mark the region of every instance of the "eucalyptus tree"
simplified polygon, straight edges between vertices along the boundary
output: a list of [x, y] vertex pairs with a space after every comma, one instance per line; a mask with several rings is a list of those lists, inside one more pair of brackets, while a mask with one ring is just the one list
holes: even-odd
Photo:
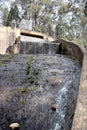
[[[56, 29], [59, 29], [58, 28], [58, 25], [61, 31], [61, 27], [62, 25], [61, 37], [65, 38], [69, 38], [67, 39], [72, 40], [76, 38], [80, 37], [80, 34], [82, 30], [80, 29], [82, 28], [81, 25], [81, 20], [83, 15], [82, 2], [78, 0], [69, 0], [65, 1], [61, 0], [62, 1], [57, 1], [59, 2], [57, 7], [56, 7], [58, 11], [57, 12], [58, 19], [55, 20], [57, 21], [56, 24], [57, 27], [56, 28], [55, 27], [56, 32], [59, 30], [57, 30]], [[61, 21], [60, 19], [61, 16]]]
[[[16, 6], [13, 6], [12, 4], [10, 11], [8, 15], [8, 17], [6, 15], [5, 17], [5, 10], [3, 11], [4, 17], [3, 15], [3, 19], [6, 19], [6, 17], [7, 17], [7, 26], [12, 21], [10, 20], [16, 19], [17, 22], [20, 18], [21, 15], [21, 19], [25, 19], [30, 20], [32, 21], [33, 29], [33, 30], [46, 33], [46, 34], [54, 36], [57, 38], [62, 37], [62, 38], [66, 38], [70, 40], [72, 40], [80, 37], [82, 36], [80, 35], [85, 36], [87, 31], [86, 30], [87, 22], [86, 9], [84, 12], [83, 6], [84, 0], [48, 0], [17, 0], [16, 2], [15, 0]], [[20, 10], [20, 14], [19, 12], [19, 8], [21, 8]], [[86, 5], [85, 6], [86, 8]]]
[[46, 33], [47, 34], [51, 35], [53, 34], [52, 29], [53, 31], [52, 27], [53, 29], [53, 12], [54, 14], [53, 10], [54, 12], [53, 8], [54, 4], [53, 6], [53, 1], [51, 0], [32, 0], [28, 1], [28, 4], [27, 4], [23, 14], [23, 18], [30, 19], [28, 20], [32, 20], [33, 24], [33, 30]]
[[20, 19], [19, 12], [19, 10], [15, 2], [13, 3], [12, 3], [10, 11], [7, 17], [6, 26], [11, 26], [12, 21], [15, 21], [14, 25], [15, 23], [17, 27]]
[[3, 25], [5, 25], [6, 27], [7, 23], [7, 19], [9, 12], [8, 8], [6, 6], [3, 10], [2, 21], [3, 21]]

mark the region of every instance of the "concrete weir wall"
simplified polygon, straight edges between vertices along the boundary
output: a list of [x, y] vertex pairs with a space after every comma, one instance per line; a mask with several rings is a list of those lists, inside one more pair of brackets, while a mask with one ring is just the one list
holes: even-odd
[[69, 41], [64, 41], [66, 40], [61, 39], [59, 47], [60, 53], [63, 54], [68, 55], [72, 57], [75, 57], [80, 63], [82, 66], [84, 52], [83, 51], [80, 46]]
[[[20, 53], [23, 54], [31, 54], [31, 53], [35, 54], [39, 53], [38, 54], [44, 53], [42, 54], [62, 54], [67, 55], [73, 57], [74, 57], [79, 61], [82, 66], [82, 71], [80, 83], [78, 95], [76, 109], [75, 108], [75, 113], [73, 121], [72, 130], [87, 130], [87, 53], [83, 52], [81, 48], [78, 45], [71, 42], [67, 41], [61, 39], [59, 42], [47, 42], [39, 43], [25, 42], [21, 42], [20, 47]], [[44, 35], [39, 33], [26, 31], [27, 30], [22, 30], [15, 28], [16, 29], [9, 27], [0, 27], [0, 54], [5, 54], [8, 47], [8, 46], [13, 45], [17, 37], [21, 35], [30, 35], [34, 36], [34, 37], [38, 35], [39, 37], [43, 36], [43, 39], [46, 40], [51, 41], [52, 39], [47, 37]]]
[[59, 44], [56, 44], [52, 43], [54, 44], [47, 42], [21, 42], [20, 49], [20, 53], [23, 54], [56, 54], [58, 52], [59, 48]]
[[82, 49], [78, 45], [68, 41], [62, 40], [58, 43], [32, 43], [26, 42], [21, 43], [21, 48], [20, 53], [27, 54], [31, 54], [31, 53], [35, 54], [40, 53], [40, 54], [42, 53], [49, 54], [51, 50], [52, 55], [53, 54], [59, 54], [57, 53], [67, 55], [73, 58], [76, 58], [78, 60], [82, 67], [82, 71], [80, 83], [78, 95], [76, 109], [75, 108], [75, 113], [72, 126], [72, 130], [87, 130], [87, 90], [86, 92], [87, 86], [87, 53], [84, 53]]
[[20, 29], [14, 28], [16, 29], [9, 27], [4, 27], [6, 26], [2, 27], [4, 26], [0, 27], [0, 54], [5, 54], [6, 53], [6, 49], [9, 48], [7, 47], [14, 44], [17, 37], [20, 36]]
[[[33, 40], [33, 37], [40, 38], [44, 40], [42, 41], [52, 41], [55, 39], [50, 36], [48, 36], [42, 33], [33, 31], [25, 30], [26, 29], [13, 28], [4, 26], [0, 26], [0, 54], [5, 54], [6, 53], [6, 49], [10, 46], [12, 46], [15, 42], [16, 39], [20, 36], [20, 37], [25, 36], [32, 37]], [[22, 37], [21, 39], [23, 39]]]
[[20, 53], [23, 54], [62, 54], [70, 56], [77, 59], [80, 63], [82, 66], [83, 57], [83, 53], [82, 49], [78, 45], [68, 41], [62, 40], [58, 43], [57, 41], [57, 43], [51, 42], [23, 42], [25, 41], [21, 42], [20, 49]]

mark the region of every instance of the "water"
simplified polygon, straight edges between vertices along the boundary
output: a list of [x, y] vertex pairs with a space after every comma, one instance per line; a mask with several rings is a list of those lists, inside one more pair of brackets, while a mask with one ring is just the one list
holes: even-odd
[[22, 54], [54, 54], [58, 53], [59, 44], [55, 43], [56, 44], [51, 43], [51, 44], [48, 42], [38, 42], [40, 43], [36, 42], [23, 42], [21, 43], [20, 52]]
[[[74, 60], [62, 55], [55, 55], [47, 54], [49, 55], [43, 54], [39, 54], [37, 55], [15, 55], [9, 60], [10, 61], [5, 63], [5, 56], [1, 57], [0, 55], [0, 62], [3, 58], [5, 64], [0, 65], [0, 129], [3, 130], [9, 130], [9, 125], [13, 122], [18, 122], [20, 125], [20, 130], [70, 130], [72, 125], [72, 121], [73, 119], [76, 102], [77, 97], [80, 78], [80, 74], [81, 68], [79, 64], [76, 60]], [[51, 108], [51, 104], [53, 103], [58, 105], [58, 106], [55, 112]], [[30, 72], [26, 76], [27, 64], [28, 63], [30, 63]], [[32, 60], [30, 59], [34, 59], [32, 63], [28, 62]], [[33, 83], [32, 79], [33, 81], [35, 77], [35, 81]], [[38, 71], [38, 74], [34, 73]]]
[[[62, 109], [61, 111], [61, 106], [62, 108], [66, 107], [68, 98], [68, 91], [70, 91], [72, 84], [72, 80], [71, 82], [70, 80], [66, 82], [63, 87], [58, 93], [57, 105], [58, 104], [59, 105], [57, 110], [56, 111], [57, 115], [58, 113], [59, 118], [57, 123], [55, 123], [55, 126], [53, 130], [61, 130], [62, 129], [62, 125], [66, 126], [65, 125], [66, 123], [65, 119], [66, 113], [66, 109]], [[58, 124], [58, 122], [59, 122], [59, 123]], [[65, 127], [65, 129], [66, 129], [66, 128]]]

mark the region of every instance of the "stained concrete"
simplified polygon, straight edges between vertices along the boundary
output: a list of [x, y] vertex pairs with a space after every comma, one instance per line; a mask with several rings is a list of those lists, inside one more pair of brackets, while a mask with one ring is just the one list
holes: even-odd
[[84, 50], [80, 47], [82, 46], [78, 46], [80, 45], [74, 43], [70, 41], [62, 40], [64, 39], [60, 39], [57, 41], [56, 41], [51, 42], [55, 44], [56, 43], [60, 43], [59, 46], [59, 53], [61, 54], [70, 56], [77, 59], [80, 63], [82, 65], [83, 60]]
[[[59, 53], [70, 56], [77, 58], [82, 66], [82, 72], [80, 84], [79, 89], [79, 91], [77, 103], [75, 114], [73, 122], [72, 130], [86, 130], [87, 128], [87, 103], [86, 98], [87, 100], [87, 94], [86, 89], [87, 83], [86, 78], [87, 80], [87, 72], [86, 74], [87, 66], [86, 68], [87, 60], [87, 53], [83, 54], [84, 52], [79, 48], [81, 47], [77, 47], [79, 46], [67, 41], [62, 40], [59, 42], [57, 43], [60, 43], [59, 50], [58, 54]], [[18, 30], [18, 34], [14, 33], [15, 30], [11, 29], [9, 28], [11, 27], [0, 27], [1, 34], [0, 37], [0, 54], [5, 54], [6, 49], [9, 45], [14, 43], [16, 36], [17, 34], [17, 37], [20, 33], [21, 34], [20, 30]], [[25, 31], [27, 30], [22, 30], [22, 33], [26, 33], [31, 34], [34, 32]], [[45, 36], [47, 35], [43, 35], [43, 36], [45, 40], [50, 40]], [[35, 33], [35, 35], [40, 35], [37, 33]], [[50, 51], [47, 51], [47, 55], [49, 52]], [[83, 57], [84, 54], [84, 59]]]
[[[8, 27], [4, 26], [0, 26], [0, 54], [6, 54], [6, 49], [10, 46], [14, 44], [16, 39], [17, 38], [22, 35], [23, 36], [27, 36], [42, 38], [43, 41], [52, 41], [55, 39], [50, 36], [44, 34], [40, 32], [37, 32], [23, 29], [15, 28]], [[22, 40], [26, 39], [22, 37]]]
[[[81, 67], [77, 60], [69, 58], [69, 57], [61, 55], [55, 54], [57, 55], [45, 54], [39, 54], [35, 55], [10, 55], [0, 56], [0, 129], [3, 130], [10, 130], [9, 125], [12, 123], [16, 122], [20, 124], [20, 126], [19, 130], [70, 130], [72, 125], [72, 120], [74, 115], [74, 111], [75, 107], [79, 84], [80, 74]], [[51, 109], [51, 104], [57, 104], [58, 108], [57, 106], [56, 112]]]
[[84, 56], [83, 62], [82, 73], [80, 82], [79, 91], [77, 103], [75, 114], [74, 120], [73, 123], [72, 130], [87, 130], [87, 89], [86, 91], [87, 87], [87, 53], [85, 53]]
[[7, 50], [8, 46], [10, 46], [14, 44], [17, 37], [20, 36], [20, 29], [8, 27], [3, 26], [5, 27], [1, 26], [3, 27], [0, 27], [0, 54], [5, 54], [6, 52], [6, 48]]
[[20, 54], [58, 54], [59, 52], [59, 44], [57, 43], [53, 44], [55, 43], [45, 42], [21, 42], [20, 47]]

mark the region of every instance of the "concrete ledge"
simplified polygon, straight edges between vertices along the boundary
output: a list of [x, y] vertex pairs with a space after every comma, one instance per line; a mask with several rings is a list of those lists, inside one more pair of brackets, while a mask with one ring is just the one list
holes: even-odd
[[40, 32], [33, 31], [22, 29], [20, 29], [21, 36], [22, 35], [24, 35], [34, 37], [40, 38], [45, 40], [46, 41], [51, 41], [56, 40], [52, 37], [47, 35]]

